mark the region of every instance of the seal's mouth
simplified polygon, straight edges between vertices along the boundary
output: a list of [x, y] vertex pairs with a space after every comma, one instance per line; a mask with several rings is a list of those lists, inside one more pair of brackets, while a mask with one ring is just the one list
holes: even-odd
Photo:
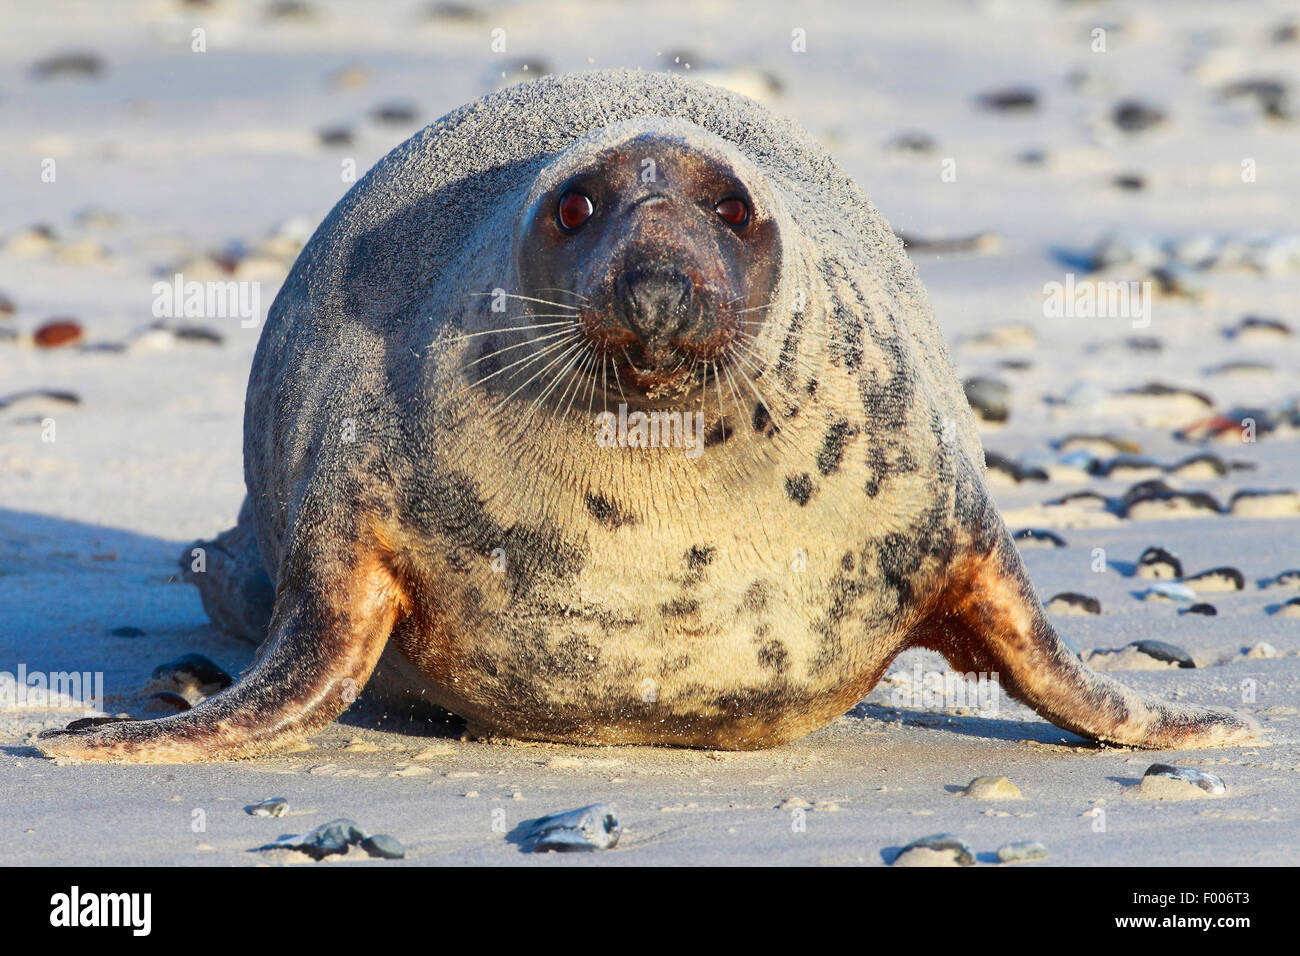
[[642, 316], [630, 321], [616, 308], [605, 310], [584, 310], [580, 320], [582, 331], [598, 360], [608, 366], [608, 391], [625, 394], [629, 388], [651, 400], [684, 397], [700, 387], [706, 369], [716, 369], [730, 358], [730, 346], [737, 333], [739, 324], [699, 303], [679, 314]]

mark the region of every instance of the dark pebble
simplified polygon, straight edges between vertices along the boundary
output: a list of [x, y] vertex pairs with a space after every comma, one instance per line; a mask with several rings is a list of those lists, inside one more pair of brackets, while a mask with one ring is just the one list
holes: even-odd
[[70, 51], [47, 57], [37, 61], [32, 65], [31, 70], [34, 76], [44, 80], [60, 78], [92, 78], [101, 75], [105, 70], [105, 64], [102, 58], [93, 52], [83, 51]]
[[1163, 351], [1163, 343], [1161, 339], [1151, 336], [1129, 336], [1124, 341], [1124, 345], [1131, 351], [1143, 353], [1155, 353]]
[[183, 324], [175, 326], [169, 326], [170, 330], [176, 339], [182, 342], [219, 345], [224, 341], [223, 335], [210, 327], [190, 324]]
[[1187, 768], [1157, 763], [1152, 765], [1145, 771], [1144, 777], [1158, 776], [1191, 783], [1201, 789], [1213, 795], [1222, 795], [1226, 793], [1226, 786], [1221, 778], [1214, 774], [1191, 768]]
[[0, 397], [0, 409], [28, 400], [39, 399], [44, 399], [72, 405], [78, 405], [82, 402], [79, 395], [70, 391], [42, 388], [24, 390]]
[[1293, 569], [1279, 573], [1278, 575], [1261, 583], [1260, 587], [1279, 587], [1300, 588], [1300, 570]]
[[146, 632], [139, 628], [132, 626], [122, 626], [112, 629], [107, 633], [111, 636], [129, 638], [133, 638], [145, 636]]
[[907, 131], [896, 136], [886, 144], [889, 148], [900, 151], [916, 153], [928, 153], [934, 150], [936, 146], [935, 140], [928, 134], [921, 132]]
[[1228, 465], [1220, 456], [1210, 453], [1201, 453], [1191, 455], [1168, 467], [1167, 471], [1172, 474], [1176, 474], [1184, 470], [1197, 465], [1206, 465], [1218, 476], [1226, 475], [1229, 469]]
[[265, 15], [268, 20], [290, 20], [302, 22], [306, 22], [316, 19], [317, 11], [310, 5], [300, 0], [278, 0], [266, 6]]
[[1243, 590], [1245, 586], [1245, 579], [1243, 573], [1237, 568], [1224, 566], [1213, 568], [1183, 579], [1184, 583], [1194, 586], [1200, 584], [1204, 586], [1207, 591], [1216, 589], [1208, 586], [1211, 581], [1217, 583], [1216, 579], [1221, 579], [1231, 584], [1230, 588], [1216, 588], [1220, 590]]
[[1249, 79], [1228, 84], [1223, 89], [1223, 95], [1230, 99], [1249, 98], [1255, 100], [1257, 106], [1263, 114], [1276, 119], [1291, 119], [1296, 111], [1291, 101], [1288, 87], [1284, 82], [1274, 79]]
[[985, 109], [1002, 112], [1026, 112], [1036, 109], [1039, 104], [1038, 92], [1029, 86], [1017, 86], [987, 92], [978, 96], [978, 103]]
[[14, 302], [9, 296], [0, 291], [0, 316], [8, 317], [14, 314], [16, 310]]
[[1231, 339], [1247, 334], [1261, 332], [1272, 333], [1282, 337], [1291, 337], [1294, 333], [1290, 326], [1285, 322], [1277, 318], [1249, 315], [1242, 318], [1235, 326], [1225, 329], [1224, 334]]
[[198, 653], [189, 653], [155, 668], [151, 675], [154, 680], [169, 680], [181, 686], [196, 685], [201, 689], [206, 688], [224, 689], [232, 685], [232, 677], [208, 658]]
[[1193, 492], [1181, 491], [1170, 488], [1161, 479], [1154, 479], [1137, 484], [1129, 489], [1120, 501], [1120, 515], [1127, 518], [1137, 505], [1155, 501], [1180, 501], [1194, 509], [1218, 514], [1223, 512], [1223, 508], [1215, 498], [1206, 492]]
[[1156, 660], [1168, 663], [1176, 663], [1181, 669], [1196, 668], [1194, 660], [1182, 649], [1176, 646], [1165, 642], [1152, 640], [1130, 642], [1130, 646], [1141, 653]]
[[246, 806], [244, 811], [249, 815], [261, 817], [283, 817], [290, 806], [285, 798], [276, 797], [266, 799], [258, 803]]
[[1051, 530], [1028, 528], [1017, 531], [1013, 536], [1014, 540], [1028, 546], [1038, 546], [1067, 547], [1067, 542]]
[[974, 377], [967, 380], [964, 384], [965, 395], [972, 408], [983, 420], [991, 422], [1005, 422], [1009, 416], [1008, 402], [1010, 394], [1010, 387], [999, 380], [985, 377]]
[[147, 700], [145, 708], [151, 712], [182, 712], [191, 709], [191, 705], [187, 699], [176, 693], [167, 691], [161, 691], [152, 694]]
[[621, 832], [619, 820], [614, 810], [606, 804], [594, 804], [574, 810], [523, 822], [522, 844], [531, 852], [559, 851], [563, 852], [611, 849], [617, 845]]
[[1142, 175], [1129, 173], [1117, 175], [1112, 179], [1112, 185], [1119, 189], [1126, 191], [1140, 191], [1144, 189], [1146, 185], [1146, 180]]
[[1125, 132], [1134, 133], [1146, 131], [1164, 123], [1167, 119], [1166, 113], [1158, 107], [1138, 100], [1126, 100], [1116, 105], [1111, 116], [1116, 126]]
[[330, 855], [346, 854], [350, 846], [358, 845], [369, 837], [354, 821], [345, 818], [341, 818], [323, 824], [303, 834], [284, 837], [274, 842], [256, 849], [261, 850], [290, 849], [305, 853], [313, 859], [319, 861]]
[[1120, 455], [1106, 461], [1097, 460], [1088, 469], [1089, 473], [1101, 477], [1114, 477], [1118, 479], [1125, 477], [1122, 472], [1143, 471], [1154, 470], [1164, 472], [1164, 465], [1153, 458], [1134, 455]]
[[1217, 616], [1217, 610], [1213, 605], [1206, 603], [1196, 603], [1178, 613], [1183, 614], [1192, 614], [1208, 616]]
[[1089, 614], [1097, 615], [1101, 614], [1101, 606], [1098, 599], [1075, 592], [1062, 592], [1055, 595], [1046, 603], [1049, 605], [1058, 601], [1080, 609]]
[[428, 19], [461, 24], [469, 24], [481, 22], [486, 19], [485, 11], [468, 4], [453, 2], [439, 2], [430, 6], [425, 14]]
[[355, 140], [354, 133], [350, 128], [341, 126], [333, 126], [320, 129], [317, 134], [318, 140], [323, 146], [334, 147], [352, 146]]
[[373, 120], [384, 124], [403, 125], [412, 123], [416, 121], [418, 114], [414, 105], [401, 102], [389, 102], [375, 107], [370, 114]]
[[1044, 502], [1045, 506], [1062, 506], [1087, 503], [1105, 508], [1109, 503], [1109, 499], [1105, 496], [1090, 490], [1081, 490]]
[[1137, 577], [1155, 579], [1177, 579], [1183, 577], [1183, 566], [1180, 559], [1171, 552], [1161, 547], [1151, 546], [1144, 551], [1139, 558], [1136, 569]]

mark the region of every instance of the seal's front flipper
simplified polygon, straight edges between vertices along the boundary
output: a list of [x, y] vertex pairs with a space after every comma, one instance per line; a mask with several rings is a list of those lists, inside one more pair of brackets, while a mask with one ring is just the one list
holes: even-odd
[[1087, 668], [1056, 634], [1035, 594], [1011, 537], [1004, 531], [990, 554], [956, 558], [937, 604], [915, 635], [914, 643], [942, 653], [960, 672], [996, 673], [1004, 690], [1056, 725], [1086, 737], [1119, 745], [1157, 749], [1194, 748], [1244, 744], [1255, 740], [1259, 725], [1233, 712], [1183, 706], [1141, 694]]
[[130, 763], [178, 763], [257, 756], [274, 751], [323, 727], [353, 703], [380, 656], [393, 625], [405, 613], [405, 598], [385, 563], [376, 555], [362, 556], [349, 568], [334, 554], [327, 570], [283, 575], [289, 583], [276, 600], [270, 635], [258, 661], [235, 685], [186, 712], [154, 720], [113, 723], [77, 730], [48, 731], [37, 737], [36, 746], [47, 756], [76, 760]]

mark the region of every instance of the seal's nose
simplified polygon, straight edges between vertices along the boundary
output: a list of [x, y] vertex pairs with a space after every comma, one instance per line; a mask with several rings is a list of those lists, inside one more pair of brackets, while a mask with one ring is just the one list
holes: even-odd
[[689, 277], [682, 272], [669, 268], [636, 267], [623, 273], [616, 284], [619, 310], [631, 331], [635, 333], [648, 353], [660, 352], [668, 347], [671, 339], [685, 327], [689, 319], [694, 288]]

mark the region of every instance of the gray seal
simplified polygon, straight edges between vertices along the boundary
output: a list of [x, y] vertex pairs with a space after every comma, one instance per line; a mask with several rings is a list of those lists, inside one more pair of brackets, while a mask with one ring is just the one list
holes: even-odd
[[960, 671], [996, 674], [1003, 688], [1057, 725], [1096, 740], [1148, 748], [1198, 747], [1247, 742], [1256, 730], [1249, 719], [1143, 696], [1085, 667], [1050, 626], [989, 493], [978, 433], [916, 272], [886, 222], [823, 148], [798, 127], [739, 95], [667, 74], [603, 71], [549, 78], [494, 93], [453, 112], [400, 145], [348, 192], [307, 244], [271, 308], [251, 370], [245, 416], [246, 501], [236, 528], [206, 545], [207, 567], [192, 575], [214, 620], [262, 644], [255, 664], [228, 690], [179, 715], [48, 733], [37, 741], [45, 754], [77, 760], [177, 762], [263, 755], [317, 730], [343, 712], [379, 666], [385, 685], [464, 716], [477, 731], [547, 741], [750, 749], [782, 744], [827, 724], [863, 698], [904, 648], [936, 649]]

